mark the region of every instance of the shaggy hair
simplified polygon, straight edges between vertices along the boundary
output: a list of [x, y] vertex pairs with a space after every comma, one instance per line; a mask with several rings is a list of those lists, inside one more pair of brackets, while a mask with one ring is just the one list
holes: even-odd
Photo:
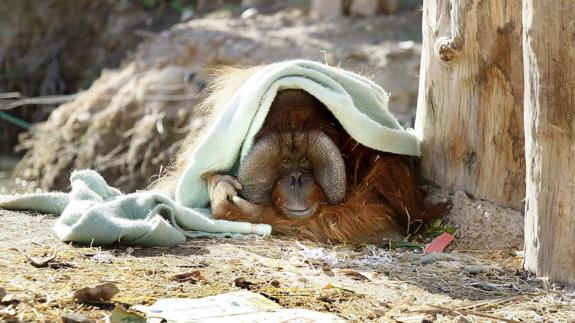
[[[361, 145], [351, 138], [327, 108], [311, 95], [293, 95], [293, 90], [278, 92], [262, 128], [256, 136], [255, 141], [270, 133], [285, 131], [305, 132], [311, 130], [321, 130], [340, 148], [346, 167], [347, 191], [345, 201], [336, 205], [324, 203], [314, 215], [305, 219], [291, 219], [284, 215], [273, 205], [263, 205], [263, 211], [256, 217], [244, 214], [232, 205], [228, 205], [221, 219], [270, 224], [274, 233], [295, 236], [316, 241], [338, 243], [348, 243], [381, 242], [385, 239], [398, 240], [420, 228], [422, 223], [439, 216], [445, 209], [445, 205], [433, 205], [425, 202], [426, 194], [419, 185], [413, 157], [380, 152]], [[245, 69], [228, 67], [217, 69], [217, 76], [208, 89], [211, 93], [201, 106], [210, 121], [217, 116], [227, 101], [259, 67]], [[153, 185], [173, 192], [180, 176], [186, 168], [187, 159], [193, 149], [197, 138], [201, 137], [203, 133], [189, 135], [169, 172]]]

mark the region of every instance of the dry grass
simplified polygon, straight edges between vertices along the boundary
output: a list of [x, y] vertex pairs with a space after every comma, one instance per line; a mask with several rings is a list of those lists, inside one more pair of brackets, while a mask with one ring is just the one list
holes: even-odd
[[[51, 234], [52, 217], [0, 211], [0, 286], [19, 299], [14, 315], [3, 314], [2, 318], [38, 321], [53, 321], [66, 312], [82, 313], [100, 321], [109, 313], [114, 303], [132, 304], [149, 304], [160, 298], [175, 297], [204, 297], [245, 288], [258, 292], [286, 307], [296, 307], [331, 312], [347, 319], [364, 321], [375, 320], [420, 321], [424, 319], [454, 321], [464, 318], [471, 322], [491, 320], [518, 321], [575, 321], [575, 293], [531, 277], [520, 269], [522, 260], [519, 255], [508, 251], [452, 252], [430, 261], [411, 251], [395, 250], [365, 246], [354, 247], [328, 246], [298, 242], [288, 238], [197, 239], [177, 248], [132, 248], [121, 246], [106, 248], [71, 245], [57, 241]], [[116, 284], [120, 291], [111, 301], [94, 304], [77, 304], [68, 297], [76, 289], [108, 281]], [[172, 279], [174, 275], [199, 270], [201, 280], [180, 282]], [[54, 254], [55, 258], [43, 265], [41, 257]], [[30, 257], [39, 263], [33, 266]]]

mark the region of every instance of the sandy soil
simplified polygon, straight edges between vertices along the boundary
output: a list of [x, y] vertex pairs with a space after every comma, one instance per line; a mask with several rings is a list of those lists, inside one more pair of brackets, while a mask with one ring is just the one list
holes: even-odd
[[523, 250], [524, 234], [524, 217], [522, 212], [509, 208], [502, 207], [496, 204], [481, 200], [475, 200], [469, 197], [465, 192], [457, 191], [451, 194], [445, 189], [433, 189], [429, 199], [444, 202], [449, 201], [451, 208], [443, 219], [446, 224], [457, 229], [457, 239], [455, 243], [459, 249], [488, 250], [500, 250], [504, 249], [517, 250]]
[[[77, 304], [69, 299], [69, 292], [106, 281], [114, 282], [120, 291], [111, 301], [128, 305], [153, 303], [157, 299], [169, 297], [203, 297], [246, 288], [260, 293], [288, 308], [304, 308], [333, 313], [349, 320], [416, 322], [427, 320], [466, 322], [490, 321], [489, 315], [507, 321], [575, 321], [575, 292], [529, 277], [521, 268], [522, 257], [509, 251], [475, 252], [460, 252], [456, 250], [435, 259], [422, 258], [418, 252], [398, 249], [389, 250], [381, 246], [325, 246], [276, 237], [262, 239], [251, 235], [241, 239], [196, 239], [176, 248], [143, 248], [116, 246], [103, 248], [73, 245], [58, 241], [51, 231], [54, 216], [0, 211], [0, 287], [17, 298], [10, 306], [0, 305], [0, 318], [40, 321], [53, 321], [65, 313], [81, 313], [97, 320], [103, 319], [112, 309], [113, 303]], [[179, 282], [172, 280], [171, 276], [198, 270], [202, 278], [196, 282]], [[36, 268], [27, 257], [42, 257], [53, 253], [57, 256], [44, 267]], [[249, 283], [237, 284], [237, 278], [242, 278]]]

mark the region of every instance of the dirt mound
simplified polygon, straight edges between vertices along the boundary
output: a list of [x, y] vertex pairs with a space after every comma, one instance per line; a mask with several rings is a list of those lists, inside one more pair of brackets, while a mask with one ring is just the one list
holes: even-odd
[[91, 87], [73, 101], [59, 107], [44, 124], [38, 125], [21, 145], [27, 152], [15, 171], [15, 176], [30, 181], [37, 181], [43, 189], [66, 189], [69, 184], [68, 179], [71, 169], [93, 168], [97, 170], [113, 185], [127, 191], [143, 188], [173, 157], [187, 133], [201, 129], [204, 123], [202, 113], [193, 108], [202, 98], [201, 92], [210, 76], [205, 66], [227, 64], [252, 65], [293, 58], [306, 58], [341, 66], [368, 75], [392, 93], [390, 107], [405, 124], [410, 124], [414, 114], [416, 102], [420, 46], [410, 39], [419, 40], [419, 13], [407, 12], [394, 16], [381, 16], [368, 19], [344, 18], [320, 22], [309, 19], [301, 10], [290, 10], [267, 16], [257, 15], [248, 19], [231, 19], [227, 20], [201, 19], [174, 26], [171, 30], [149, 36], [119, 69], [104, 71]]
[[457, 191], [451, 194], [446, 190], [439, 189], [432, 192], [430, 198], [436, 202], [443, 201], [450, 201], [452, 206], [449, 212], [445, 217], [445, 221], [448, 226], [454, 226], [457, 230], [456, 239], [454, 243], [459, 249], [482, 250], [523, 250], [524, 236], [524, 217], [522, 212], [509, 208], [502, 207], [494, 203], [481, 200], [475, 200], [471, 198], [462, 191]]
[[[26, 1], [0, 1], [0, 93], [7, 92], [8, 98], [21, 98], [72, 93], [87, 87], [97, 77], [104, 66], [118, 66], [128, 50], [135, 48], [142, 39], [141, 33], [163, 30], [180, 20], [180, 13], [166, 4], [158, 3], [155, 7], [146, 8], [138, 1], [120, 1], [58, 0]], [[29, 105], [10, 111], [10, 114], [32, 123], [45, 120], [55, 105]], [[17, 135], [25, 129], [0, 119], [0, 153], [12, 153], [17, 141]], [[11, 101], [0, 99], [0, 105]]]

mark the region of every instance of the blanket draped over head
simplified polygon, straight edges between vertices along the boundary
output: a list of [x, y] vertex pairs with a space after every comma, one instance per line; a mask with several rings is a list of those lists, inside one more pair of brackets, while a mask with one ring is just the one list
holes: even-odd
[[117, 243], [145, 246], [173, 246], [183, 243], [187, 237], [210, 236], [232, 236], [248, 233], [267, 235], [271, 233], [271, 227], [266, 224], [253, 224], [213, 219], [209, 209], [209, 199], [206, 182], [201, 178], [206, 172], [232, 174], [252, 147], [254, 137], [261, 127], [277, 92], [286, 89], [302, 89], [314, 96], [330, 110], [350, 136], [365, 146], [381, 151], [414, 156], [420, 156], [419, 141], [414, 134], [403, 129], [387, 108], [388, 94], [380, 87], [366, 78], [345, 70], [306, 60], [291, 60], [265, 66], [257, 70], [222, 107], [218, 107], [213, 123], [188, 156], [185, 171], [178, 180], [175, 196], [155, 190], [124, 194], [107, 184], [97, 172], [90, 170], [74, 171], [71, 176], [71, 193], [53, 192], [0, 196], [0, 208], [58, 214], [54, 227], [55, 234], [62, 240], [98, 245]]

